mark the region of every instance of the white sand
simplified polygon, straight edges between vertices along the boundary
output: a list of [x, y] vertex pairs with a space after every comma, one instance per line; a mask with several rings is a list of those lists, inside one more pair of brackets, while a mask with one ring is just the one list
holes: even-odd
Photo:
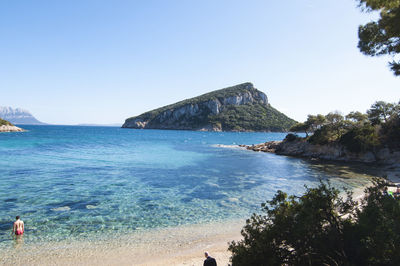
[[231, 253], [227, 251], [229, 241], [241, 239], [240, 231], [245, 222], [243, 220], [224, 223], [213, 223], [202, 225], [192, 225], [135, 233], [116, 239], [92, 242], [86, 241], [65, 241], [53, 243], [46, 243], [31, 245], [15, 242], [15, 246], [7, 250], [0, 251], [0, 264], [11, 265], [203, 265], [204, 251], [209, 251], [212, 256], [216, 258], [218, 265], [228, 265]]

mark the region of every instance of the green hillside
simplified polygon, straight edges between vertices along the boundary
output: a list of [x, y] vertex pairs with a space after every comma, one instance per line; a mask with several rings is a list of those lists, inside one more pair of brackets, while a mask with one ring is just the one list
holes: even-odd
[[[240, 93], [244, 93], [248, 91], [254, 91], [256, 90], [251, 83], [244, 83], [238, 85], [218, 90], [213, 91], [199, 96], [188, 99], [183, 100], [176, 103], [161, 107], [142, 114], [139, 116], [145, 120], [151, 120], [163, 112], [173, 109], [177, 109], [186, 105], [192, 104], [196, 104], [212, 100], [231, 97], [231, 96], [235, 96]], [[135, 116], [130, 118], [136, 118]]]
[[296, 121], [288, 117], [274, 108], [270, 105], [253, 104], [253, 105], [228, 106], [226, 110], [215, 116], [210, 116], [210, 121], [214, 124], [220, 124], [224, 130], [235, 131], [247, 130], [258, 131], [286, 131], [297, 122]]
[[8, 125], [12, 126], [14, 125], [9, 122], [0, 118], [0, 126], [4, 125]]
[[132, 117], [127, 119], [122, 127], [127, 128], [160, 129], [210, 130], [237, 131], [286, 131], [297, 122], [288, 117], [271, 106], [268, 102], [267, 96], [261, 91], [255, 88], [252, 83], [247, 82], [242, 84], [214, 91], [192, 98], [146, 112], [138, 116]]

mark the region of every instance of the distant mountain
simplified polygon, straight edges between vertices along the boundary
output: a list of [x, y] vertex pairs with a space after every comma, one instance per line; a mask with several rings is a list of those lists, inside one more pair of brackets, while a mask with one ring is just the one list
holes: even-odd
[[271, 106], [268, 102], [267, 96], [262, 92], [258, 90], [250, 83], [244, 83], [235, 86], [215, 91], [193, 98], [185, 100], [147, 112], [137, 116], [126, 119], [123, 128], [152, 129], [175, 129], [192, 130], [215, 131], [286, 131], [297, 122], [288, 117]]
[[46, 124], [39, 121], [28, 111], [20, 108], [2, 107], [0, 105], [0, 118], [7, 120], [14, 124], [18, 124], [41, 125]]

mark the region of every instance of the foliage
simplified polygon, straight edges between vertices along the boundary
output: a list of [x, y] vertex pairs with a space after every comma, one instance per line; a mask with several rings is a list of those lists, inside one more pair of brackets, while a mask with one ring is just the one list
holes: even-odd
[[[359, 153], [370, 151], [374, 152], [377, 148], [386, 146], [392, 149], [396, 149], [400, 148], [400, 103], [387, 103], [383, 101], [376, 101], [365, 114], [358, 112], [351, 112], [344, 117], [339, 112], [332, 112], [324, 116], [320, 115], [316, 116], [308, 115], [307, 120], [303, 123], [298, 123], [289, 130], [295, 132], [307, 132], [306, 137], [308, 142], [321, 145], [338, 143], [344, 146], [350, 151]], [[309, 132], [313, 134], [308, 136]]]
[[291, 133], [290, 133], [288, 134], [287, 134], [284, 140], [289, 142], [294, 141], [300, 138], [296, 135]]
[[311, 131], [314, 131], [320, 129], [325, 123], [328, 117], [324, 117], [326, 116], [319, 114], [315, 116], [313, 115], [308, 115], [308, 117], [306, 121], [306, 124], [309, 125], [309, 129], [310, 127]]
[[373, 151], [374, 148], [379, 146], [380, 144], [379, 136], [376, 128], [369, 124], [366, 124], [361, 126], [352, 128], [348, 131], [340, 138], [339, 143], [345, 146], [349, 150], [353, 152], [360, 152]]
[[308, 137], [308, 134], [317, 130], [321, 128], [324, 124], [326, 120], [325, 116], [319, 114], [316, 116], [312, 115], [308, 115], [308, 116], [307, 120], [303, 123], [298, 123], [293, 126], [289, 129], [289, 131], [294, 132], [304, 132]]
[[356, 123], [357, 124], [362, 124], [367, 122], [368, 121], [368, 117], [367, 115], [362, 113], [358, 111], [354, 112], [354, 110], [347, 115], [345, 117], [346, 120], [350, 122], [350, 124]]
[[377, 124], [386, 123], [391, 116], [397, 111], [398, 107], [398, 106], [392, 103], [387, 103], [383, 101], [376, 101], [367, 112], [368, 118], [373, 125]]
[[334, 135], [335, 139], [336, 139], [340, 138], [344, 130], [344, 117], [338, 112], [331, 112], [326, 115], [327, 124], [325, 126], [329, 128], [329, 132], [332, 132]]
[[[400, 0], [357, 0], [362, 8], [367, 11], [379, 11], [379, 19], [360, 26], [358, 32], [359, 40], [358, 47], [362, 53], [371, 56], [390, 55], [394, 57], [400, 53]], [[394, 60], [388, 64], [396, 76], [400, 76], [400, 60]]]
[[292, 126], [295, 122], [269, 105], [253, 104], [248, 104], [244, 105], [230, 105], [225, 107], [227, 109], [217, 115], [208, 116], [211, 123], [221, 123], [223, 130], [234, 130], [239, 131], [243, 130], [266, 131], [285, 131]]
[[333, 140], [335, 140], [333, 132], [329, 129], [329, 126], [325, 126], [321, 128], [314, 132], [314, 134], [309, 137], [308, 140], [310, 143], [322, 145], [328, 144], [335, 141]]
[[398, 265], [400, 258], [400, 201], [382, 194], [386, 182], [376, 179], [371, 187], [366, 190], [367, 194], [362, 202], [362, 208], [358, 209], [349, 192], [345, 198], [340, 197], [338, 190], [323, 182], [316, 188], [306, 188], [306, 192], [300, 197], [290, 196], [279, 190], [273, 199], [262, 205], [263, 214], [253, 214], [242, 230], [243, 240], [231, 242], [229, 249], [232, 253], [231, 261], [234, 266], [247, 265], [388, 265]]
[[382, 134], [381, 138], [382, 142], [391, 144], [390, 147], [394, 149], [400, 149], [400, 114], [396, 113], [389, 119], [387, 123], [382, 124], [381, 129]]
[[13, 126], [12, 125], [14, 124], [12, 124], [8, 121], [4, 120], [0, 118], [0, 126], [5, 125]]
[[289, 131], [292, 132], [304, 132], [306, 135], [307, 138], [309, 134], [309, 125], [306, 123], [299, 122], [301, 123], [297, 123], [290, 128]]

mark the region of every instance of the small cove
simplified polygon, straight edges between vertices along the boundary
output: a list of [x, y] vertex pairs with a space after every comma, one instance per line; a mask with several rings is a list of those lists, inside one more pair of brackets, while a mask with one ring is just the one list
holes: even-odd
[[189, 131], [133, 130], [109, 127], [36, 126], [26, 126], [27, 132], [14, 134], [9, 133], [0, 135], [0, 247], [10, 247], [14, 244], [9, 231], [15, 216], [19, 214], [26, 223], [25, 246], [43, 242], [76, 241], [106, 239], [137, 232], [195, 224], [203, 224], [242, 219], [259, 210], [260, 204], [271, 198], [278, 189], [295, 195], [304, 192], [304, 185], [315, 186], [319, 179], [329, 180], [334, 186], [352, 188], [363, 186], [368, 183], [371, 177], [380, 174], [378, 168], [360, 164], [348, 165], [333, 163], [317, 162], [265, 153], [258, 153], [231, 147], [240, 144], [250, 144], [283, 139], [286, 133], [193, 132]]

